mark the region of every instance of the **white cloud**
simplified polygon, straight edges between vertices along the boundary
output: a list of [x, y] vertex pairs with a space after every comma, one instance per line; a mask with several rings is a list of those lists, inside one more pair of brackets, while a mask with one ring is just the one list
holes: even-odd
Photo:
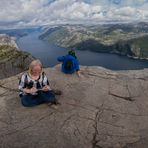
[[1, 5], [0, 6], [0, 27], [7, 26], [11, 27], [15, 27], [36, 26], [45, 24], [64, 23], [77, 23], [75, 22], [81, 23], [90, 22], [90, 23], [94, 22], [111, 21], [133, 21], [138, 20], [142, 21], [143, 20], [148, 21], [148, 10], [147, 12], [148, 4], [148, 0], [12, 0], [0, 0]]

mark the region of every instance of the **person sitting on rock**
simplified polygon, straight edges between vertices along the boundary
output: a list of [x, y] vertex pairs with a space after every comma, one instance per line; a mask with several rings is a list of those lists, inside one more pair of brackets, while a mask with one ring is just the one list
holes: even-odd
[[60, 62], [62, 62], [62, 67], [61, 68], [62, 72], [64, 72], [66, 74], [71, 74], [75, 72], [76, 72], [79, 77], [80, 75], [80, 73], [79, 62], [75, 54], [75, 51], [74, 50], [70, 50], [66, 56], [61, 56], [56, 59]]
[[49, 83], [48, 79], [46, 75], [43, 71], [43, 67], [41, 62], [39, 60], [35, 60], [30, 63], [30, 64], [28, 72], [26, 72], [22, 75], [20, 80], [19, 83], [19, 88], [22, 105], [26, 107], [30, 107], [38, 105], [43, 103], [47, 103], [49, 105], [57, 105], [58, 103], [58, 102], [55, 97], [55, 93], [52, 90], [49, 85]]

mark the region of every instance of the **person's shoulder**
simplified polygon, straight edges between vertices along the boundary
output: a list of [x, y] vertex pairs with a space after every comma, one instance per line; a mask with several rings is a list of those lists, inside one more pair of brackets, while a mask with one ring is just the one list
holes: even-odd
[[65, 60], [70, 59], [70, 55], [65, 55]]
[[69, 59], [74, 60], [75, 58], [71, 55], [67, 55], [67, 57], [66, 55], [67, 59]]
[[23, 77], [30, 75], [27, 73], [29, 72], [24, 72], [20, 75]]
[[19, 80], [25, 81], [25, 79], [28, 79], [29, 74], [27, 73], [29, 72], [24, 72], [19, 76]]

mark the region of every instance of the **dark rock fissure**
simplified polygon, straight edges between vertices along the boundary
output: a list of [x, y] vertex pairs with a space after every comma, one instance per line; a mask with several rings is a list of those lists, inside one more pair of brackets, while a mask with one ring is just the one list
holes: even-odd
[[104, 104], [102, 104], [98, 111], [96, 113], [94, 121], [94, 125], [93, 126], [95, 130], [95, 133], [93, 135], [92, 144], [92, 148], [98, 148], [96, 147], [103, 148], [98, 145], [97, 144], [98, 140], [96, 138], [99, 133], [97, 127], [97, 125], [100, 119], [103, 112], [103, 108]]
[[108, 94], [113, 96], [119, 98], [123, 99], [127, 101], [131, 101], [131, 102], [135, 100], [133, 98], [129, 96], [130, 97], [119, 96], [121, 95], [114, 94], [109, 91], [109, 93]]

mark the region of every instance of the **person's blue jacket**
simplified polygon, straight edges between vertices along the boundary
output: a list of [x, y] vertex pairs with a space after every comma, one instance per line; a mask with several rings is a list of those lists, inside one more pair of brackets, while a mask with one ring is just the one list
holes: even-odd
[[[75, 71], [79, 71], [79, 63], [78, 59], [68, 54], [69, 55], [63, 56], [61, 56], [56, 59], [60, 62], [62, 62], [62, 70], [61, 68], [62, 72], [63, 72], [67, 74], [71, 74], [75, 72]], [[65, 69], [65, 65], [67, 61], [68, 61], [71, 60], [73, 64], [72, 69], [70, 70]]]

